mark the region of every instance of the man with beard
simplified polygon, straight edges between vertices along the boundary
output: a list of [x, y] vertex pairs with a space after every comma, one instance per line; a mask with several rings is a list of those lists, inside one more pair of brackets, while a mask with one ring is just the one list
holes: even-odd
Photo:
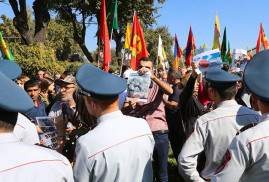
[[49, 116], [55, 118], [55, 124], [58, 130], [58, 144], [57, 151], [61, 153], [63, 145], [65, 142], [65, 137], [66, 129], [67, 125], [72, 127], [71, 123], [68, 124], [72, 117], [72, 113], [74, 113], [76, 109], [76, 105], [74, 100], [73, 97], [73, 93], [77, 85], [76, 81], [74, 76], [68, 76], [64, 79], [56, 81], [56, 84], [60, 85], [61, 98], [62, 100], [61, 101], [57, 101], [52, 107], [50, 113], [49, 111]]

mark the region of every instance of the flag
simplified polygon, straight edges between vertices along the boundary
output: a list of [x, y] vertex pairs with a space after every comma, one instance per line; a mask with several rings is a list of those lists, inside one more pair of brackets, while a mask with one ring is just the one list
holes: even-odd
[[186, 49], [186, 56], [185, 54], [186, 65], [189, 66], [191, 65], [191, 63], [193, 51], [195, 47], [195, 43], [193, 34], [191, 29], [191, 25], [190, 28], [189, 33]]
[[228, 40], [228, 49], [227, 53], [225, 57], [225, 60], [228, 60], [229, 65], [233, 64], [232, 63], [232, 56], [230, 48], [230, 43]]
[[0, 31], [0, 36], [1, 46], [5, 56], [3, 57], [6, 59], [13, 61], [14, 59], [14, 58], [11, 53], [6, 46], [5, 42], [2, 36], [1, 32]]
[[101, 0], [101, 9], [100, 20], [100, 24], [99, 37], [103, 40], [104, 46], [103, 66], [104, 71], [108, 72], [108, 63], [111, 62], [111, 57], [110, 46], [108, 30], [107, 26], [106, 15], [106, 9], [105, 0]]
[[183, 53], [180, 46], [179, 47], [177, 36], [175, 33], [175, 40], [174, 55], [174, 66], [172, 66], [176, 69], [180, 68], [179, 67], [179, 60], [181, 57]]
[[253, 53], [251, 48], [249, 55], [250, 59], [253, 57]]
[[118, 22], [117, 6], [117, 0], [115, 0], [115, 2], [113, 6], [110, 10], [107, 15], [107, 23], [109, 34], [110, 37], [112, 30], [113, 29], [117, 30], [118, 29], [118, 25], [117, 20]]
[[163, 44], [162, 45], [162, 40], [160, 34], [159, 36], [158, 51], [159, 64], [159, 68], [163, 68], [164, 69], [164, 73], [167, 68], [168, 70], [170, 66], [169, 65], [166, 55]]
[[137, 16], [136, 11], [134, 14], [132, 30], [130, 45], [130, 46], [132, 50], [130, 65], [131, 66], [133, 70], [137, 70], [138, 62], [142, 57], [148, 57], [148, 54], [145, 41], [144, 38], [142, 29]]
[[260, 49], [261, 45], [262, 43], [264, 48], [264, 49], [268, 49], [269, 47], [268, 41], [266, 36], [265, 35], [262, 25], [262, 22], [260, 25], [260, 30], [257, 42], [256, 49], [256, 53], [258, 53]]
[[203, 48], [207, 48], [207, 46], [204, 42]]
[[221, 49], [221, 57], [223, 64], [225, 61], [225, 57], [227, 49], [226, 40], [226, 28], [225, 26], [223, 37]]
[[132, 30], [132, 28], [130, 24], [128, 22], [127, 24], [126, 33], [125, 40], [124, 49], [130, 49], [130, 38]]
[[219, 40], [220, 34], [220, 30], [219, 21], [217, 13], [216, 12], [215, 20], [214, 33], [213, 48], [211, 49], [216, 49], [218, 48], [219, 50], [220, 46]]

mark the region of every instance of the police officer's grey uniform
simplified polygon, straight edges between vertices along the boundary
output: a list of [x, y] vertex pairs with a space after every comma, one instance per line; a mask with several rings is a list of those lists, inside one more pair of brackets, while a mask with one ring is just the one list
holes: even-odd
[[23, 181], [54, 182], [73, 182], [73, 174], [71, 166], [69, 162], [65, 157], [53, 150], [18, 141], [18, 140], [13, 133], [6, 133], [4, 134], [0, 134], [0, 172], [0, 181], [13, 182]]
[[212, 181], [235, 182], [239, 181], [250, 182], [264, 182], [268, 181], [269, 177], [269, 137], [268, 133], [269, 129], [269, 113], [261, 115], [260, 122], [258, 125], [243, 132], [234, 139], [225, 155], [225, 160], [216, 172], [215, 176], [212, 177]]
[[[222, 158], [231, 142], [237, 133], [243, 126], [247, 125], [252, 122], [257, 122], [260, 115], [256, 112], [245, 107], [237, 104], [235, 100], [228, 100], [220, 103], [216, 109], [198, 118], [195, 124], [194, 129], [192, 133], [187, 140], [184, 145], [178, 157], [179, 167], [179, 172], [186, 181], [204, 181], [204, 179], [210, 179], [212, 175], [217, 168], [220, 163]], [[205, 166], [200, 175], [196, 169], [198, 155], [204, 150], [206, 157], [206, 161]], [[209, 71], [207, 74], [210, 75]]]
[[17, 123], [14, 128], [13, 132], [14, 134], [18, 139], [20, 141], [27, 143], [33, 144], [40, 143], [40, 142], [37, 131], [36, 126], [32, 123], [31, 122], [28, 118], [23, 115], [19, 113], [18, 112], [18, 116]]
[[[0, 137], [0, 181], [14, 182], [21, 181], [58, 182], [73, 182], [72, 171], [71, 166], [69, 162], [65, 157], [58, 153], [50, 149], [45, 148], [22, 142], [20, 142], [13, 132], [5, 128], [1, 128], [2, 130]], [[2, 122], [13, 125], [14, 121], [9, 121], [4, 118], [11, 112], [13, 112], [14, 117], [16, 113], [21, 112], [25, 112], [30, 109], [34, 106], [32, 100], [25, 91], [7, 77], [0, 72], [1, 87], [0, 88], [0, 106], [1, 114], [3, 117]]]
[[[73, 170], [75, 181], [80, 182], [98, 181], [111, 182], [152, 181], [153, 179], [152, 164], [151, 160], [154, 146], [154, 140], [148, 124], [144, 119], [127, 116], [123, 115], [122, 112], [115, 107], [113, 107], [114, 111], [109, 112], [100, 116], [97, 120], [98, 125], [94, 129], [78, 139], [76, 146], [75, 154], [76, 156]], [[80, 93], [95, 99], [105, 102], [105, 100], [116, 100], [119, 94], [126, 89], [126, 81], [117, 76], [104, 72], [92, 65], [84, 64], [78, 70], [76, 75], [77, 83], [81, 88]], [[94, 79], [98, 77], [98, 81]]]
[[98, 120], [98, 125], [91, 131], [78, 139], [76, 147], [76, 157], [74, 167], [74, 177], [76, 182], [101, 181], [152, 181], [153, 178], [152, 173], [152, 166], [151, 161], [154, 145], [154, 140], [150, 129], [147, 123], [144, 119], [140, 119], [122, 115], [121, 110], [101, 116]]
[[[232, 142], [223, 158], [223, 162], [216, 172], [214, 176], [212, 176], [212, 181], [227, 181], [231, 182], [235, 181], [258, 182], [265, 182], [269, 180], [269, 113], [264, 113], [260, 118], [260, 123], [256, 126], [245, 131], [238, 135]], [[269, 50], [264, 50], [264, 51], [257, 53], [250, 61], [245, 68], [244, 81], [248, 89], [257, 97], [264, 101], [269, 101], [269, 90], [268, 86], [269, 82], [269, 74], [268, 70], [269, 64]], [[262, 112], [266, 112], [268, 106], [261, 109]]]

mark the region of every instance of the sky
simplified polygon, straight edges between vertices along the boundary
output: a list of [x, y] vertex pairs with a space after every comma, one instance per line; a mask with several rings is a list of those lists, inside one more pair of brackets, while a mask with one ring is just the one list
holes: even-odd
[[[269, 14], [268, 10], [269, 4], [269, 0], [258, 0], [260, 1], [248, 0], [168, 0], [163, 4], [156, 4], [162, 7], [159, 11], [159, 15], [161, 15], [157, 20], [157, 25], [154, 26], [167, 26], [172, 36], [177, 33], [179, 43], [183, 50], [186, 46], [190, 25], [192, 26], [192, 30], [195, 40], [196, 45], [198, 48], [205, 43], [211, 50], [213, 43], [213, 39], [215, 19], [215, 15], [217, 11], [219, 19], [221, 34], [220, 42], [221, 42], [224, 29], [226, 26], [226, 38], [230, 41], [231, 49], [250, 49], [256, 47], [257, 40], [260, 26], [260, 23], [263, 23], [263, 27], [266, 35], [269, 35]], [[87, 29], [86, 40], [86, 45], [91, 52], [97, 48], [95, 35], [96, 31], [96, 25], [92, 25]], [[0, 14], [4, 14], [10, 18], [14, 17], [11, 7], [7, 4], [0, 3]], [[27, 3], [31, 8], [33, 0], [27, 0]], [[112, 41], [112, 49], [116, 44]]]

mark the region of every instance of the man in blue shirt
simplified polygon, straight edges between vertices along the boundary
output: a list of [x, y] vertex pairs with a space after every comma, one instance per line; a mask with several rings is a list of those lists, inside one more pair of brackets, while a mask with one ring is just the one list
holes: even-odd
[[45, 104], [42, 102], [38, 100], [38, 98], [40, 91], [41, 91], [39, 82], [36, 80], [30, 80], [25, 83], [24, 88], [28, 95], [30, 96], [34, 103], [34, 107], [25, 113], [36, 122], [34, 123], [37, 124], [36, 117], [42, 117], [47, 116], [45, 108]]

